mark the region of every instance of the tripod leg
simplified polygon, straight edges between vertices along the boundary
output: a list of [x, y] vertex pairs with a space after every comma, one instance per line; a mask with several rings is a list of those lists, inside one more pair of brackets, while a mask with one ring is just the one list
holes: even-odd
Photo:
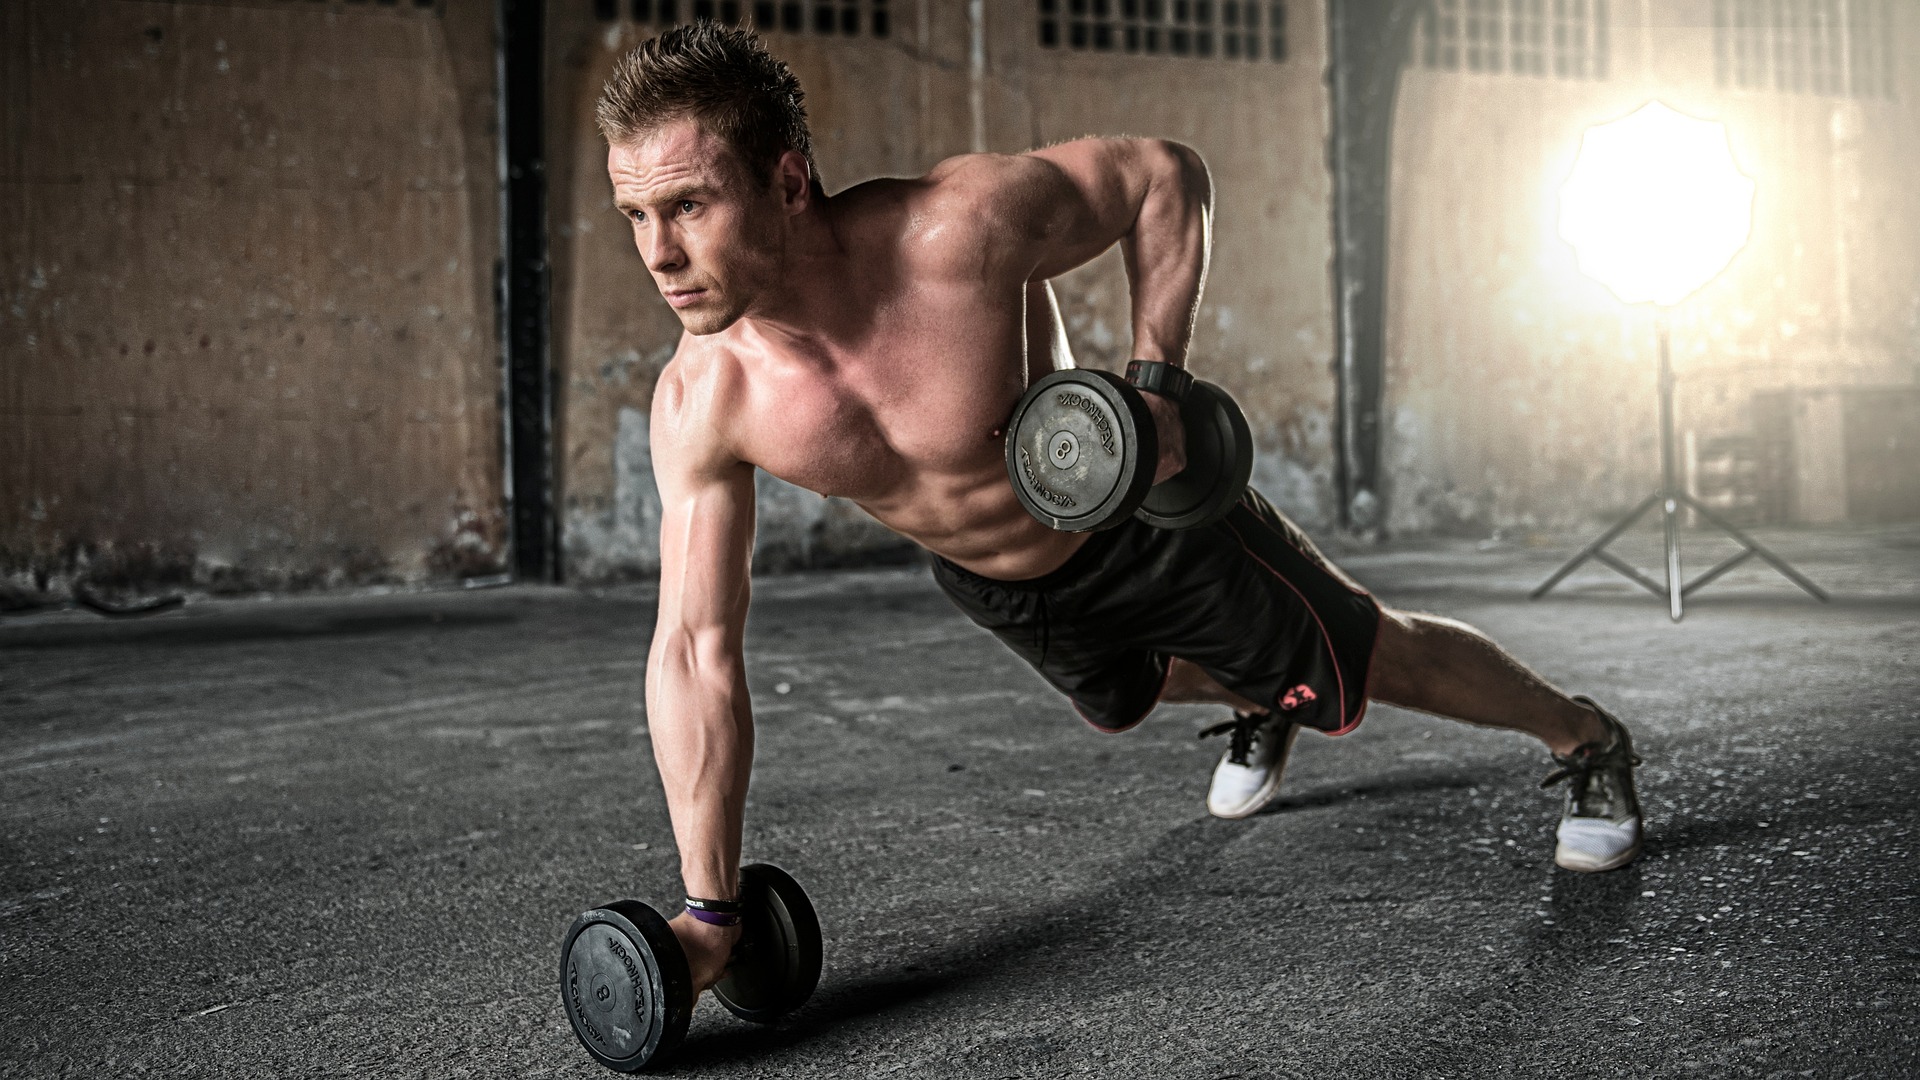
[[1767, 562], [1788, 579], [1822, 602], [1828, 602], [1830, 598], [1826, 592], [1787, 563], [1744, 532], [1727, 522], [1690, 495], [1681, 494], [1680, 498], [1705, 519]]
[[1755, 554], [1751, 548], [1743, 548], [1740, 552], [1717, 565], [1685, 585], [1683, 589], [1683, 596], [1688, 595], [1704, 587], [1720, 576], [1736, 567]]
[[1544, 595], [1586, 560], [1592, 557], [1646, 513], [1662, 496], [1656, 492], [1641, 503], [1636, 508], [1583, 549], [1542, 584], [1529, 594], [1529, 599], [1537, 599]]
[[1679, 555], [1678, 518], [1680, 503], [1674, 495], [1670, 494], [1663, 501], [1666, 573], [1666, 590], [1669, 601], [1670, 617], [1673, 622], [1680, 622], [1683, 616], [1683, 586]]

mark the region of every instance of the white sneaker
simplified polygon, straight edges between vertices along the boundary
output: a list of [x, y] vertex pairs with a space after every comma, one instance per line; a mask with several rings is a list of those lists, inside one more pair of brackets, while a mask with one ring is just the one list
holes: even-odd
[[1290, 749], [1300, 729], [1277, 714], [1266, 715], [1234, 713], [1234, 719], [1201, 731], [1200, 738], [1223, 733], [1231, 734], [1231, 744], [1214, 770], [1207, 798], [1208, 811], [1214, 816], [1229, 819], [1245, 818], [1257, 812], [1277, 795]]
[[1566, 806], [1557, 831], [1556, 864], [1571, 871], [1590, 872], [1608, 871], [1629, 863], [1640, 853], [1642, 842], [1642, 819], [1633, 778], [1633, 768], [1640, 763], [1624, 725], [1586, 697], [1572, 699], [1595, 710], [1610, 729], [1612, 738], [1605, 744], [1589, 743], [1568, 755], [1553, 755], [1560, 767], [1542, 783], [1543, 788], [1564, 779], [1571, 781]]

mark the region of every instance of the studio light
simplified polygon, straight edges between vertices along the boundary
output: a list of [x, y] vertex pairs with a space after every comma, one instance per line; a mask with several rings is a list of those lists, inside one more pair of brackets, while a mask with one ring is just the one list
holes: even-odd
[[1560, 234], [1575, 250], [1581, 271], [1606, 285], [1624, 303], [1672, 306], [1714, 278], [1745, 244], [1750, 228], [1754, 183], [1737, 169], [1722, 124], [1685, 116], [1655, 100], [1623, 119], [1589, 128], [1561, 195]]
[[[1738, 170], [1723, 124], [1687, 116], [1653, 100], [1627, 117], [1587, 129], [1571, 173], [1561, 189], [1559, 234], [1574, 248], [1580, 269], [1609, 288], [1625, 304], [1656, 304], [1659, 351], [1659, 399], [1662, 487], [1573, 558], [1530, 595], [1538, 599], [1590, 557], [1667, 599], [1672, 620], [1682, 619], [1684, 597], [1757, 554], [1822, 602], [1828, 596], [1784, 561], [1687, 494], [1676, 480], [1668, 310], [1717, 276], [1747, 242], [1756, 185]], [[1741, 544], [1743, 550], [1687, 583], [1681, 578], [1677, 514], [1686, 505]], [[1607, 545], [1656, 505], [1662, 509], [1665, 527], [1666, 581], [1663, 585], [1606, 550]]]

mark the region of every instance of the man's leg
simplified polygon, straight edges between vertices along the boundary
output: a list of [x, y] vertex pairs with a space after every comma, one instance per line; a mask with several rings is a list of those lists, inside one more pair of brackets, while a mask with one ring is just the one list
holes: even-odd
[[1216, 703], [1230, 705], [1236, 712], [1266, 714], [1269, 710], [1225, 688], [1198, 666], [1180, 658], [1171, 658], [1167, 678], [1159, 699], [1162, 703]]
[[[1561, 767], [1549, 780], [1574, 780], [1557, 834], [1556, 863], [1580, 872], [1607, 870], [1630, 863], [1640, 850], [1641, 822], [1631, 769], [1639, 762], [1624, 728], [1591, 706], [1566, 696], [1474, 628], [1442, 617], [1383, 609], [1367, 686], [1369, 698], [1480, 725], [1524, 732], [1542, 740]], [[1169, 682], [1185, 701], [1218, 701], [1244, 711], [1247, 702], [1190, 665], [1183, 671], [1176, 665]], [[1239, 787], [1253, 791], [1238, 812], [1218, 816], [1246, 816], [1274, 795], [1285, 751], [1268, 767], [1256, 761]], [[1232, 773], [1225, 762], [1216, 770], [1215, 787], [1220, 786], [1222, 769]]]
[[1559, 767], [1548, 781], [1570, 780], [1567, 802], [1556, 835], [1555, 863], [1567, 869], [1586, 872], [1610, 870], [1633, 861], [1641, 849], [1641, 811], [1634, 788], [1633, 767], [1639, 763], [1626, 728], [1594, 706], [1565, 696], [1477, 630], [1451, 619], [1384, 610], [1367, 689], [1371, 698], [1476, 724], [1531, 733], [1547, 745]]
[[[1562, 693], [1474, 627], [1444, 617], [1383, 609], [1368, 681], [1368, 698], [1478, 725], [1525, 732], [1541, 740], [1552, 753], [1566, 755], [1586, 744], [1604, 742], [1610, 733], [1597, 712]], [[1192, 663], [1174, 659], [1161, 700], [1166, 702], [1227, 704], [1239, 712], [1266, 714], [1270, 711], [1225, 688]]]
[[1437, 616], [1383, 609], [1368, 682], [1369, 698], [1479, 725], [1521, 731], [1539, 738], [1553, 754], [1568, 755], [1587, 743], [1606, 743], [1610, 732], [1597, 712], [1565, 695], [1472, 626]]

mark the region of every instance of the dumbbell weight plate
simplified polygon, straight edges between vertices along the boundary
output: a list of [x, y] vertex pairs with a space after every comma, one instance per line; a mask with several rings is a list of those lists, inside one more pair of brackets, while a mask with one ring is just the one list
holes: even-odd
[[633, 900], [620, 900], [580, 914], [571, 927], [561, 949], [561, 988], [566, 1015], [576, 1035], [594, 1059], [617, 1071], [634, 1072], [676, 1047], [685, 1035], [692, 1007], [691, 976], [682, 949], [665, 919], [648, 906]]
[[715, 997], [736, 1016], [757, 1023], [770, 1023], [804, 1004], [816, 987], [822, 967], [822, 940], [817, 916], [805, 892], [795, 880], [779, 867], [762, 863], [741, 867], [741, 897], [744, 903], [742, 939], [733, 956], [727, 975], [714, 986]]
[[1250, 429], [1242, 411], [1228, 393], [1213, 383], [1194, 380], [1181, 406], [1186, 442], [1187, 466], [1182, 472], [1150, 488], [1134, 515], [1149, 524], [1170, 529], [1199, 528], [1221, 519], [1239, 501], [1249, 482], [1254, 457]]
[[1099, 369], [1070, 369], [1052, 372], [1033, 383], [1021, 400], [1007, 426], [1006, 465], [1017, 496], [1031, 514], [1054, 529], [1072, 532], [1096, 531], [1118, 525], [1134, 512], [1150, 487], [1158, 452], [1154, 423], [1142, 396], [1119, 377]]

